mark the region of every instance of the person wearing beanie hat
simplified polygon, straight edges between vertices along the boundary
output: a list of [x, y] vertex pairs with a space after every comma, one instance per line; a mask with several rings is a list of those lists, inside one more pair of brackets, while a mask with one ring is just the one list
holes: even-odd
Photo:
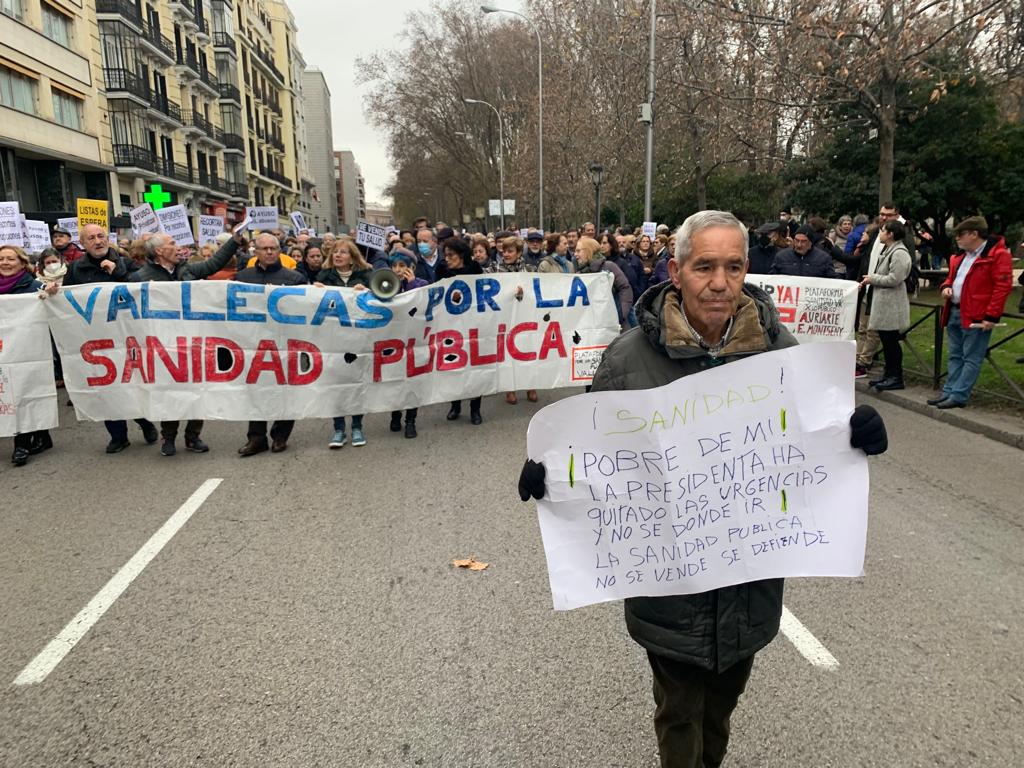
[[970, 216], [955, 226], [954, 231], [959, 251], [950, 257], [950, 271], [940, 290], [945, 301], [940, 321], [947, 330], [948, 372], [941, 395], [927, 402], [940, 409], [963, 408], [969, 399], [987, 352], [992, 331], [1002, 316], [1006, 300], [1012, 289], [1012, 256], [1002, 236], [990, 235], [986, 219], [982, 216]]
[[811, 226], [804, 225], [799, 227], [793, 237], [792, 246], [779, 251], [775, 256], [769, 271], [770, 274], [776, 274], [809, 277], [836, 278], [831, 257], [813, 245], [816, 234]]

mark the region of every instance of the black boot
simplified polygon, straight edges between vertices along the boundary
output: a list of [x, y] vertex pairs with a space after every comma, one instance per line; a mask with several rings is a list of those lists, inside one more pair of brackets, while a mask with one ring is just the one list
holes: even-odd
[[42, 430], [34, 434], [27, 451], [31, 455], [36, 455], [52, 448], [53, 442], [48, 430]]
[[28, 449], [19, 446], [14, 448], [11, 461], [14, 466], [24, 466], [27, 462], [30, 454]]
[[392, 411], [389, 428], [391, 432], [400, 432], [402, 429], [402, 423], [401, 419], [402, 415], [401, 411]]
[[446, 417], [447, 421], [452, 421], [456, 420], [460, 417], [461, 413], [461, 401], [452, 401], [450, 409]]
[[405, 424], [405, 429], [404, 433], [406, 438], [416, 438], [417, 434], [415, 420], [407, 417]]
[[471, 424], [476, 425], [480, 425], [482, 422], [482, 417], [479, 408], [471, 409], [470, 418]]
[[905, 387], [902, 377], [892, 376], [893, 377], [888, 377], [877, 384], [875, 386], [876, 391], [899, 390], [903, 390]]

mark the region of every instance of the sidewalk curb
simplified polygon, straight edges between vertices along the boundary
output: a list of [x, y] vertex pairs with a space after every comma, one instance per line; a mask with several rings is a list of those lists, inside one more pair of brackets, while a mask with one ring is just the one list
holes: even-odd
[[1001, 428], [970, 418], [970, 409], [940, 410], [905, 395], [889, 391], [877, 392], [869, 388], [866, 382], [857, 381], [855, 385], [859, 393], [906, 409], [961, 429], [980, 435], [1024, 451], [1024, 431]]

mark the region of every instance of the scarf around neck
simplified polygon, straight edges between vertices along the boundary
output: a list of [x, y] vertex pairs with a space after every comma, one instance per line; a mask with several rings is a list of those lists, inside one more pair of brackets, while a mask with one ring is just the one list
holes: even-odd
[[7, 294], [11, 292], [15, 286], [22, 278], [26, 274], [26, 270], [24, 269], [10, 276], [0, 276], [0, 294]]

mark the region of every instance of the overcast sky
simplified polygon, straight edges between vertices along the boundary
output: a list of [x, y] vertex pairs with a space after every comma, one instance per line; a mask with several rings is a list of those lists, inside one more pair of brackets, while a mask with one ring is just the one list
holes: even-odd
[[[287, 0], [297, 23], [299, 48], [308, 67], [322, 69], [331, 94], [333, 143], [336, 150], [352, 149], [365, 179], [368, 201], [386, 202], [382, 190], [393, 180], [387, 154], [385, 137], [367, 122], [363, 109], [363, 88], [355, 85], [354, 68], [356, 58], [387, 49], [395, 38], [392, 31], [399, 28], [410, 11], [427, 6], [427, 0], [342, 0], [337, 4], [316, 0]], [[522, 7], [517, 0], [509, 0], [499, 4], [516, 9]]]

